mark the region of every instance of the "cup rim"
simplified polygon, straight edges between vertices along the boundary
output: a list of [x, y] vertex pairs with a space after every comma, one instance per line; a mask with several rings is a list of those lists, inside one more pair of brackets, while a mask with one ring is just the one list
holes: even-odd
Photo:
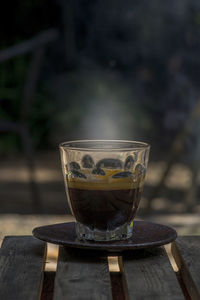
[[[75, 140], [63, 142], [60, 143], [59, 146], [60, 149], [84, 151], [98, 152], [99, 151], [105, 151], [111, 152], [116, 151], [120, 152], [125, 151], [132, 151], [145, 150], [150, 149], [150, 145], [147, 143], [134, 140], [125, 140], [117, 139], [119, 140], [109, 139], [82, 139], [78, 140]], [[124, 144], [124, 147], [119, 147], [107, 148], [101, 147], [97, 148], [87, 147], [81, 147], [81, 144], [98, 143], [110, 143], [108, 142], [115, 144], [119, 143]], [[132, 147], [125, 147], [126, 144], [132, 145]], [[80, 144], [80, 146], [75, 146], [76, 144]]]

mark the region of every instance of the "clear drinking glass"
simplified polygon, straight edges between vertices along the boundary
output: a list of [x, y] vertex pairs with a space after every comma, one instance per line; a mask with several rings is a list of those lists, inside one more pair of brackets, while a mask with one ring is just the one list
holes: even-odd
[[78, 238], [84, 240], [106, 241], [126, 239], [132, 237], [133, 227], [133, 220], [137, 210], [141, 197], [148, 161], [150, 146], [146, 143], [134, 141], [114, 140], [79, 140], [75, 141], [71, 141], [60, 144], [61, 160], [67, 197], [71, 211], [76, 220], [76, 233]]

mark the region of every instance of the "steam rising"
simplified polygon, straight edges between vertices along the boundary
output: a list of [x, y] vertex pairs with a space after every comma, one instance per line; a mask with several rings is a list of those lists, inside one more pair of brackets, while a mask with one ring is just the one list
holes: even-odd
[[130, 137], [131, 127], [133, 118], [128, 108], [127, 99], [127, 93], [123, 92], [121, 86], [110, 87], [101, 84], [99, 88], [97, 88], [96, 93], [91, 101], [89, 101], [86, 111], [86, 113], [82, 118], [81, 127], [83, 136], [88, 138], [107, 139], [122, 139]]
[[126, 80], [116, 73], [110, 73], [101, 71], [91, 72], [86, 72], [80, 73], [78, 78], [72, 79], [67, 91], [69, 95], [67, 95], [60, 86], [62, 101], [68, 100], [69, 105], [66, 110], [64, 109], [59, 116], [59, 122], [63, 128], [64, 132], [59, 140], [70, 139], [138, 139], [138, 135], [141, 140], [142, 138], [141, 129], [148, 129], [149, 131], [150, 125], [148, 119], [139, 105], [134, 88], [127, 84]]

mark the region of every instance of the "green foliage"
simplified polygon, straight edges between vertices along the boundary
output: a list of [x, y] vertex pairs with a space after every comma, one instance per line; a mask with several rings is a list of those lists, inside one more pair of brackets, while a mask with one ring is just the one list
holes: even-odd
[[50, 146], [50, 134], [52, 130], [54, 124], [55, 116], [55, 103], [51, 97], [49, 97], [48, 93], [44, 87], [40, 87], [35, 100], [31, 113], [29, 120], [30, 129], [32, 136], [34, 147], [34, 148], [39, 149], [45, 148]]
[[[23, 92], [24, 84], [29, 65], [29, 56], [23, 56], [5, 62], [1, 64], [0, 83], [0, 119], [6, 121], [11, 121], [16, 122], [19, 120], [20, 114], [22, 108], [22, 104]], [[43, 87], [39, 86], [37, 89], [36, 96], [33, 102], [29, 117], [28, 118], [28, 126], [29, 126], [33, 142], [35, 148], [42, 147], [43, 143], [47, 143], [52, 122], [52, 115], [51, 117], [53, 107], [52, 106], [53, 102], [49, 100], [47, 93]], [[10, 133], [2, 133], [0, 140], [0, 152], [3, 153], [20, 151], [22, 146], [21, 145], [20, 139], [16, 134]]]

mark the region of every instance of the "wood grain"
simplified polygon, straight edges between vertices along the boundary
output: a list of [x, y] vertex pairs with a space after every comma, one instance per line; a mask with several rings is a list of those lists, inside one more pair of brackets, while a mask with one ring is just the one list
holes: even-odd
[[0, 299], [5, 300], [34, 300], [40, 298], [44, 265], [45, 261], [46, 253], [46, 243], [38, 240], [30, 236], [19, 236], [17, 237], [6, 237], [3, 242], [2, 247], [0, 250]]
[[200, 298], [200, 236], [181, 236], [183, 237], [178, 237], [178, 239], [172, 245], [171, 251], [177, 265], [179, 269], [179, 275], [180, 275], [190, 297], [195, 300], [199, 300]]
[[158, 299], [167, 300], [175, 300], [184, 299], [181, 289], [179, 285], [175, 274], [170, 264], [169, 260], [165, 251], [163, 248], [153, 248], [155, 249], [141, 250], [135, 251], [130, 255], [123, 255], [123, 261], [119, 258], [119, 263], [121, 272], [124, 272], [126, 282], [127, 290], [127, 299], [138, 299], [142, 300], [145, 299], [149, 300], [153, 299], [154, 300]]
[[112, 295], [111, 288], [109, 271], [108, 267], [107, 258], [103, 257], [96, 256], [91, 252], [84, 250], [64, 248], [61, 246], [59, 249], [59, 254], [57, 270], [55, 281], [54, 290], [54, 300], [71, 299], [76, 300], [80, 299], [81, 300], [103, 300], [112, 299]]

